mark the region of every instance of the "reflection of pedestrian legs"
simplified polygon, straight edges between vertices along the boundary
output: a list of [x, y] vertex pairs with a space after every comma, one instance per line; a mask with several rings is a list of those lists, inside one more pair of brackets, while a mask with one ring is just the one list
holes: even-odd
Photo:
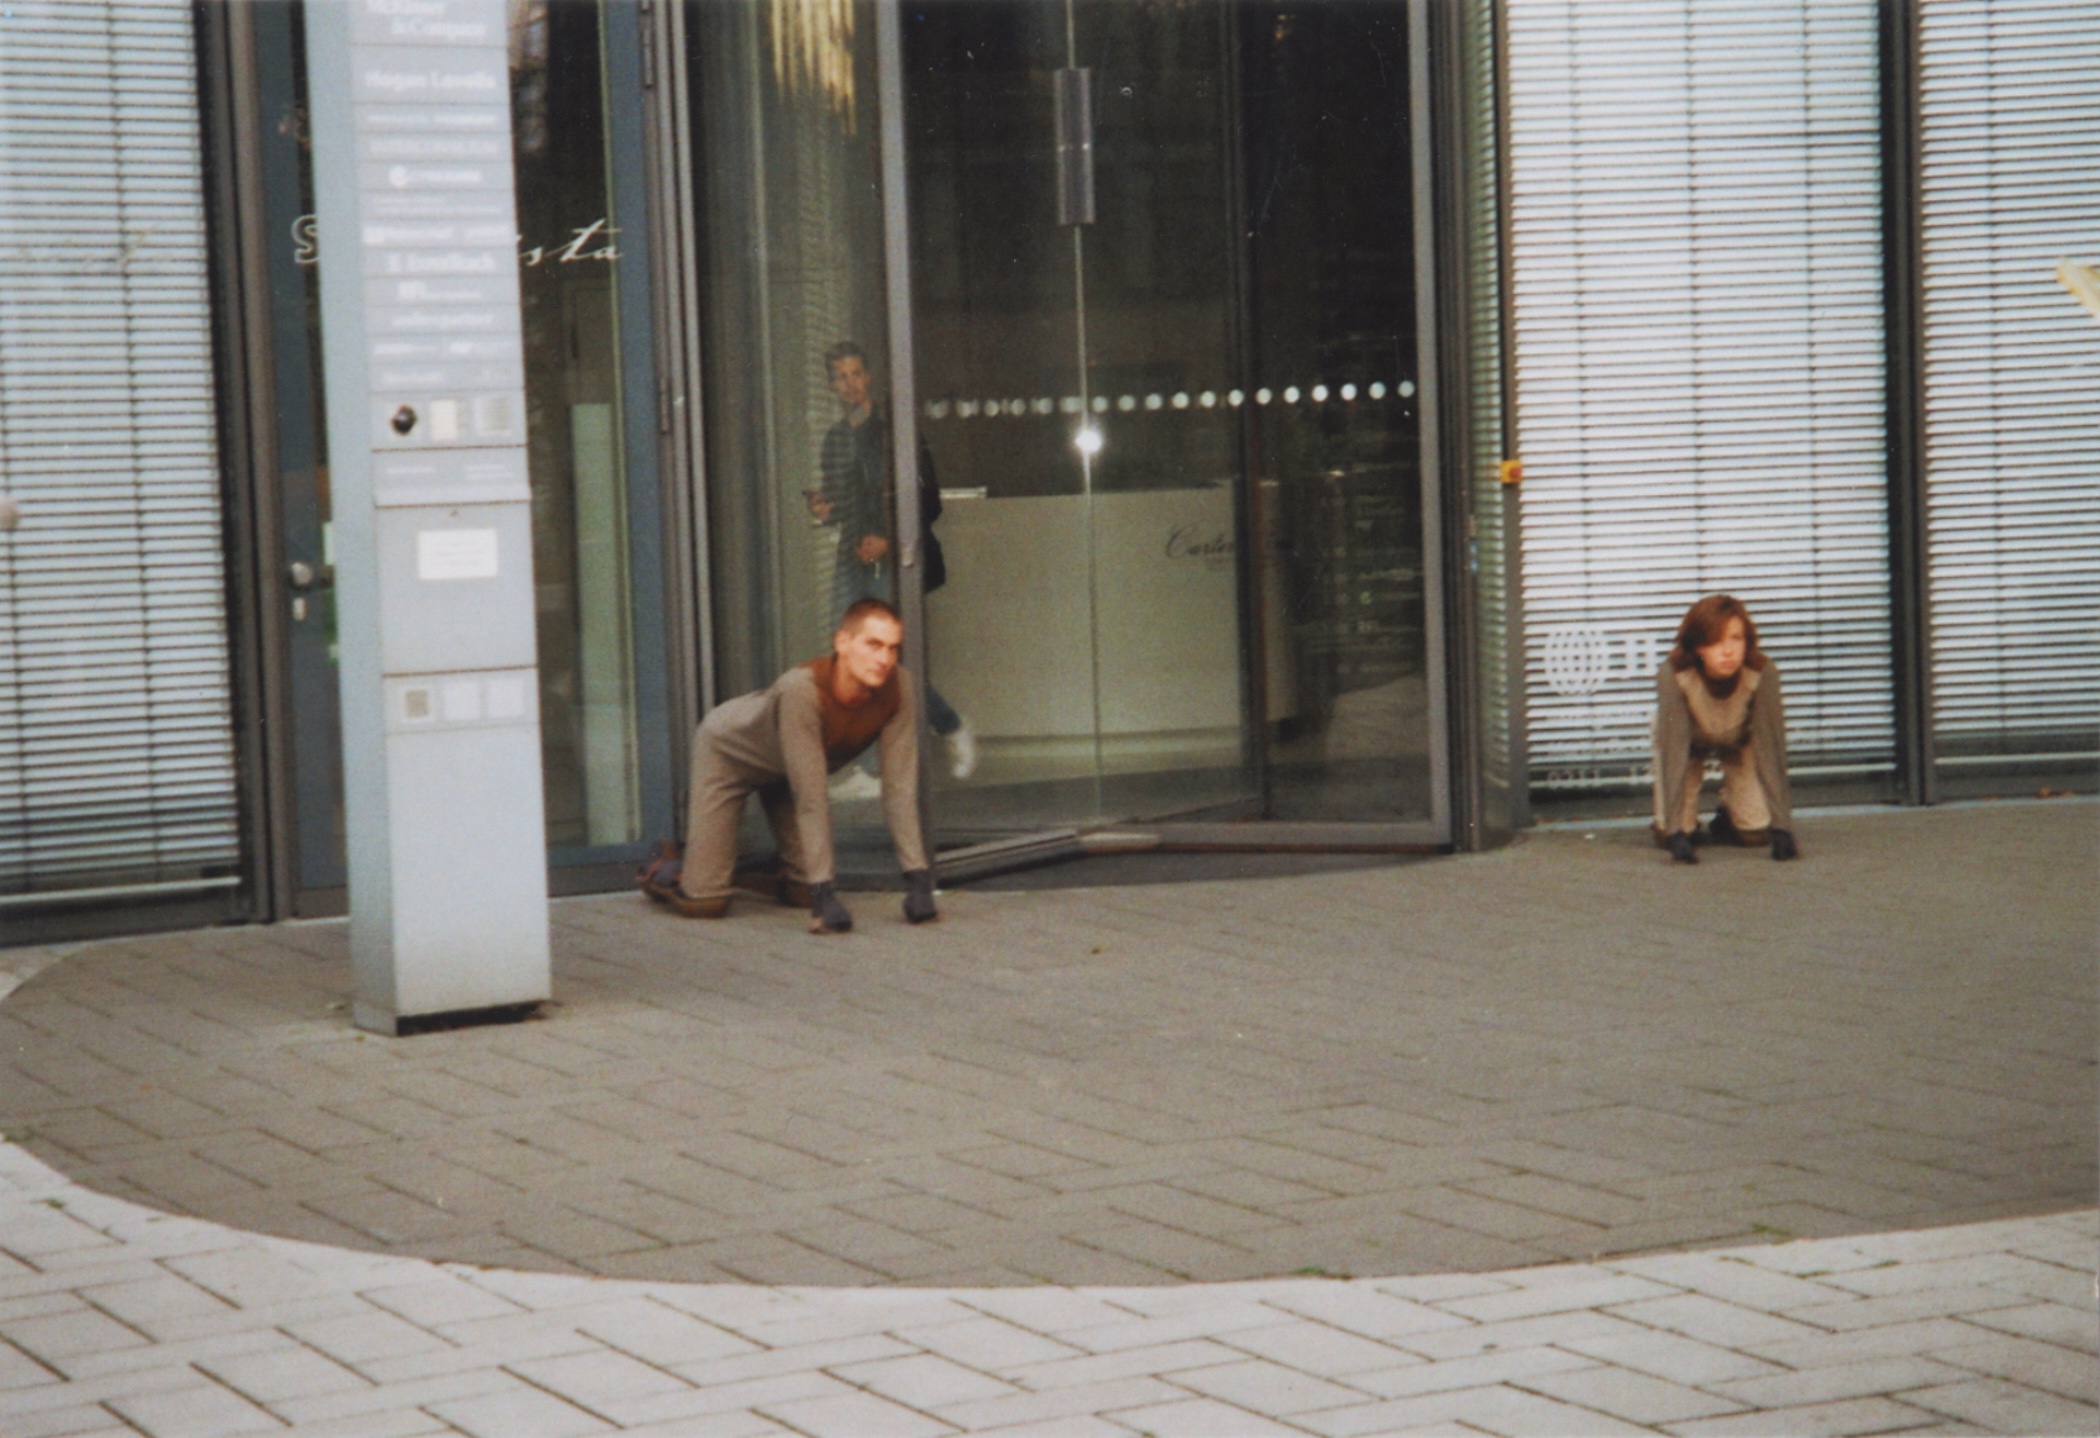
[[831, 777], [828, 782], [829, 797], [833, 803], [872, 802], [880, 799], [882, 791], [879, 779], [870, 766], [872, 762], [866, 755]]
[[925, 689], [929, 723], [934, 733], [943, 737], [951, 735], [964, 725], [962, 718], [930, 682]]
[[976, 738], [966, 721], [930, 683], [925, 688], [929, 722], [933, 732], [945, 740], [949, 755], [951, 773], [958, 779], [967, 779], [974, 770], [977, 760]]

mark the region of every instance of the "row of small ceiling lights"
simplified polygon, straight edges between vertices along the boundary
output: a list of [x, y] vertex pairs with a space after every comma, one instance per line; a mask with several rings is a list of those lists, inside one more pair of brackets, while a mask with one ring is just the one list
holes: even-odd
[[[1067, 395], [1060, 399], [944, 399], [927, 402], [924, 413], [931, 419], [1014, 416], [1082, 413], [1086, 406], [1080, 397]], [[1235, 388], [1222, 394], [1207, 390], [1194, 395], [1182, 391], [1169, 396], [1157, 393], [1141, 396], [1126, 394], [1112, 400], [1103, 394], [1092, 397], [1091, 407], [1094, 413], [1123, 412], [1217, 408], [1220, 403], [1232, 408], [1242, 407], [1250, 396]], [[1293, 405], [1307, 399], [1318, 405], [1333, 399], [1352, 403], [1361, 396], [1373, 401], [1385, 400], [1389, 393], [1405, 400], [1415, 395], [1414, 382], [1405, 379], [1392, 388], [1377, 380], [1362, 388], [1350, 381], [1333, 388], [1318, 383], [1306, 391], [1291, 385], [1278, 393], [1264, 386], [1251, 395], [1254, 404], [1265, 407], [1278, 399]]]

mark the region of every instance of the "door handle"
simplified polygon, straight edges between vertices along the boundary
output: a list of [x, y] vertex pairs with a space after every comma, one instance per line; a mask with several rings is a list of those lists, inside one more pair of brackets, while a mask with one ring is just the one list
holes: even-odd
[[1058, 224], [1062, 226], [1092, 225], [1095, 221], [1094, 124], [1091, 97], [1091, 69], [1080, 67], [1057, 70], [1054, 96], [1058, 198]]

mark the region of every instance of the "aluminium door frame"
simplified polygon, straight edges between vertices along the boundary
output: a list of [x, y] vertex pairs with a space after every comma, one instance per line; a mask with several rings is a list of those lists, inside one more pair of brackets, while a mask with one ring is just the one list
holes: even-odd
[[[1501, 567], [1494, 575], [1482, 575], [1477, 555], [1479, 462], [1486, 451], [1497, 460], [1518, 454], [1511, 386], [1509, 224], [1503, 29], [1505, 9], [1499, 0], [1457, 0], [1430, 7], [1431, 139], [1434, 157], [1434, 229], [1441, 286], [1431, 300], [1441, 329], [1439, 374], [1447, 383], [1439, 420], [1447, 427], [1439, 451], [1445, 472], [1444, 499], [1452, 519], [1441, 545], [1447, 576], [1450, 700], [1447, 708], [1452, 728], [1452, 848], [1462, 851], [1498, 847], [1528, 822], [1527, 786], [1522, 755], [1521, 486], [1501, 485]], [[1489, 328], [1498, 338], [1499, 424], [1488, 434], [1477, 430], [1476, 293], [1477, 271], [1470, 245], [1492, 243], [1495, 301]], [[1467, 151], [1474, 142], [1475, 105], [1467, 47], [1481, 38], [1487, 45], [1492, 162], [1484, 171]], [[1506, 646], [1500, 671], [1485, 668], [1482, 581], [1501, 587]], [[1490, 755], [1487, 725], [1488, 696], [1499, 684], [1509, 715], [1509, 751]], [[1510, 784], [1508, 822], [1493, 824], [1487, 786], [1494, 765], [1505, 766]], [[1495, 209], [1492, 233], [1479, 236], [1468, 223], [1478, 184], [1492, 189]], [[1484, 15], [1484, 37], [1471, 28]]]
[[[638, 0], [638, 38], [642, 47], [643, 145], [647, 166], [647, 221], [651, 238], [652, 334], [657, 383], [655, 399], [661, 474], [660, 503], [668, 670], [666, 720], [673, 742], [672, 772], [682, 775], [690, 735], [716, 699], [714, 614], [706, 474], [696, 190], [689, 94], [688, 41], [684, 0]], [[676, 823], [682, 833], [684, 784], [675, 782]]]
[[639, 334], [661, 330], [659, 243], [650, 171], [652, 130], [645, 96], [663, 88], [651, 6], [603, 0], [599, 9], [608, 200], [625, 242], [612, 279], [621, 427], [617, 442], [627, 504], [628, 589], [625, 598], [630, 626], [636, 780], [641, 837], [624, 844], [550, 846], [547, 851], [550, 892], [554, 897], [624, 888], [636, 857], [677, 811], [672, 779], [684, 740], [678, 714], [677, 609], [666, 601], [673, 590], [674, 556], [661, 541], [672, 529], [664, 519], [677, 472], [664, 441], [665, 384], [661, 346], [640, 344]]
[[271, 333], [267, 222], [263, 201], [263, 121], [252, 8], [198, 5], [194, 10], [198, 32], [199, 104], [204, 133], [205, 196], [211, 255], [221, 474], [225, 490], [228, 628], [248, 900], [238, 918], [272, 920], [289, 915], [297, 890], [296, 817], [291, 764], [288, 627], [281, 555], [282, 519], [276, 483], [279, 440]]
[[[1430, 818], [1426, 820], [1380, 821], [1258, 819], [1235, 822], [1174, 821], [1116, 825], [1119, 830], [1156, 834], [1165, 845], [1190, 848], [1361, 851], [1444, 849], [1454, 844], [1454, 776], [1451, 714], [1453, 649], [1447, 627], [1456, 609], [1447, 595], [1444, 395], [1447, 366], [1441, 321], [1436, 209], [1438, 159], [1445, 136], [1433, 100], [1432, 12], [1439, 0], [1409, 0], [1407, 9], [1410, 214], [1414, 262], [1415, 358], [1419, 435], [1422, 565], [1426, 688], [1430, 726]], [[1267, 734], [1267, 714], [1261, 710], [1261, 734]], [[1258, 670], [1243, 682], [1258, 684]], [[1266, 562], [1258, 553], [1244, 562]]]
[[1891, 665], [1896, 777], [1900, 803], [1930, 806], [1940, 799], [1934, 735], [1930, 574], [1926, 503], [1926, 470], [1921, 87], [1918, 21], [1914, 5], [1897, 0], [1878, 6], [1882, 104], [1881, 135], [1888, 469]]
[[[255, 582], [251, 587], [264, 638], [261, 696], [265, 705], [272, 899], [262, 916], [272, 920], [337, 916], [347, 911], [347, 855], [309, 852], [308, 841], [332, 825], [332, 805], [342, 789], [339, 694], [335, 682], [312, 683], [316, 635], [291, 618], [290, 566], [296, 561], [322, 565], [326, 538], [318, 510], [318, 475], [326, 466], [324, 417], [318, 404], [305, 303], [284, 294], [287, 262], [296, 273], [317, 259], [288, 257], [282, 247], [293, 235], [285, 216], [299, 217], [297, 137], [277, 130], [271, 118], [294, 113], [292, 58], [305, 45], [299, 12], [287, 4], [223, 7], [233, 37], [234, 117], [244, 251], [242, 297], [250, 382], [246, 397], [254, 443]], [[287, 475], [298, 470], [310, 474], [304, 486], [288, 486]], [[334, 604], [333, 592], [321, 592], [321, 603]]]
[[1410, 169], [1415, 268], [1419, 434], [1422, 469], [1423, 580], [1425, 592], [1425, 661], [1429, 693], [1432, 828], [1436, 845], [1453, 843], [1451, 687], [1444, 511], [1444, 384], [1436, 214], [1438, 153], [1443, 136], [1435, 104], [1432, 8], [1439, 0], [1408, 0]]
[[[893, 481], [897, 546], [896, 593], [904, 630], [903, 662], [914, 680], [921, 771], [933, 750], [927, 684], [919, 435], [910, 255], [910, 235], [900, 0], [876, 0], [879, 149], [883, 207], [886, 338], [889, 349], [890, 465]], [[939, 850], [929, 783], [917, 786], [918, 816], [930, 859]]]
[[[683, 741], [718, 699], [715, 669], [715, 627], [701, 342], [703, 286], [700, 273], [685, 0], [639, 0], [644, 92], [643, 150], [647, 158], [659, 433], [669, 674], [666, 708], [677, 742], [671, 769], [683, 769]], [[904, 662], [923, 687], [925, 674], [923, 570], [919, 544], [918, 444], [906, 177], [900, 0], [876, 0], [879, 137], [882, 182], [890, 421], [899, 538], [898, 595], [906, 632]], [[931, 854], [937, 846], [928, 785], [920, 786], [921, 819]], [[918, 705], [921, 754], [931, 752], [924, 692]]]
[[[1257, 463], [1256, 418], [1251, 406], [1238, 409], [1234, 437], [1242, 457], [1235, 483], [1234, 526], [1236, 564], [1235, 589], [1242, 656], [1240, 716], [1242, 771], [1256, 816], [1270, 810], [1274, 778], [1267, 711], [1270, 646], [1265, 606], [1271, 550], [1260, 485], [1266, 471]], [[1222, 88], [1224, 223], [1233, 237], [1228, 250], [1230, 304], [1228, 342], [1241, 360], [1253, 351], [1253, 232], [1242, 220], [1248, 211], [1245, 88], [1237, 79], [1244, 64], [1243, 12], [1231, 4], [1219, 28], [1220, 73], [1227, 78]], [[1248, 806], [1245, 799], [1208, 808], [1214, 818]]]

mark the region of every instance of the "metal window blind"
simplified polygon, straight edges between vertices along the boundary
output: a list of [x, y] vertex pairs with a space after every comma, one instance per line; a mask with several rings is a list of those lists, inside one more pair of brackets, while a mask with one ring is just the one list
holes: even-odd
[[1708, 592], [1731, 591], [1747, 602], [1785, 679], [1795, 768], [1889, 768], [1892, 750], [1877, 21], [1868, 0], [1702, 3], [1698, 0], [1507, 0], [1516, 407], [1526, 472], [1523, 534], [1527, 725], [1534, 790], [1624, 786], [1647, 778], [1655, 670], [1688, 603]]
[[2100, 378], [2100, 328], [2053, 276], [2057, 260], [2100, 261], [2100, 8], [2087, 3], [1937, 0], [1919, 11], [1927, 526], [1935, 745], [1941, 763], [2095, 752], [2100, 711], [2100, 422], [2093, 397]]
[[0, 536], [0, 902], [61, 892], [226, 883], [239, 857], [221, 508], [192, 10], [187, 3], [9, 3], [0, 22], [0, 487], [21, 501], [21, 528]]

